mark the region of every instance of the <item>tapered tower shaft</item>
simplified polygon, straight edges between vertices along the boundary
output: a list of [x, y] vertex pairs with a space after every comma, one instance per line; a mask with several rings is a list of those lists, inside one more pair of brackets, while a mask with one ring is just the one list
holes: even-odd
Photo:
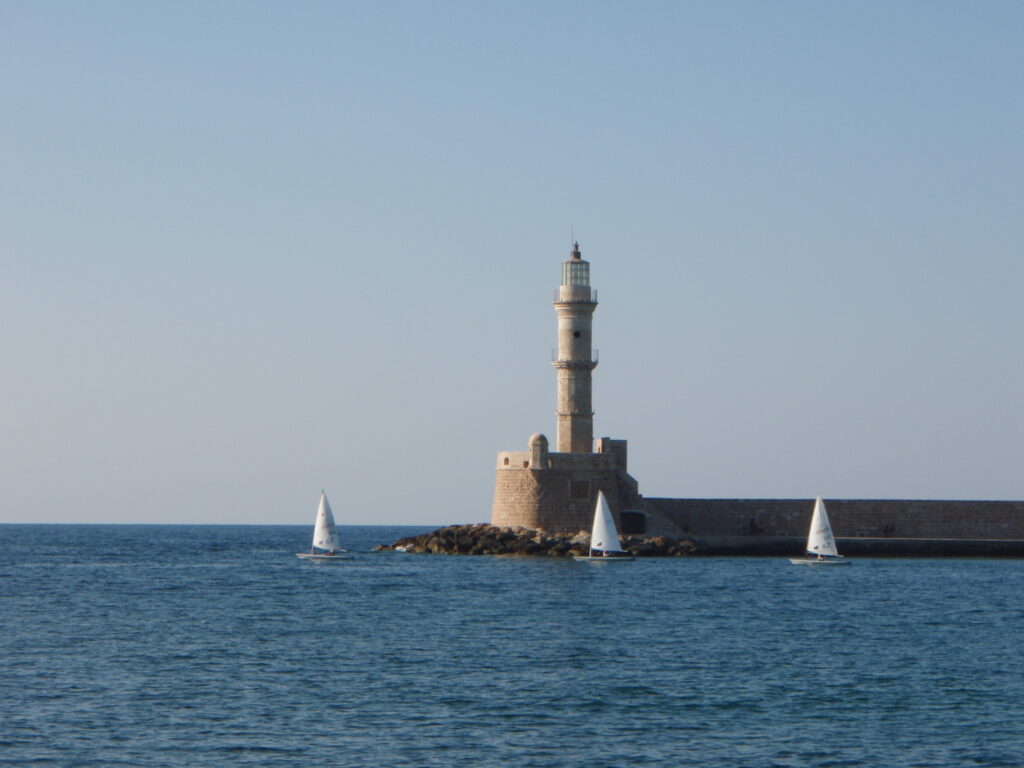
[[582, 259], [578, 244], [574, 242], [570, 258], [562, 264], [562, 281], [555, 297], [554, 306], [558, 319], [558, 347], [553, 364], [557, 372], [557, 427], [556, 452], [590, 453], [593, 449], [592, 371], [598, 363], [592, 348], [592, 317], [597, 305], [597, 293], [590, 287], [589, 262]]

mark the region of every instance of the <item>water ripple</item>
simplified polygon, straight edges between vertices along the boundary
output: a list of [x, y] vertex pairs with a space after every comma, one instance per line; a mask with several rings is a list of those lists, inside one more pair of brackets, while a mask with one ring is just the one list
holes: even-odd
[[1024, 619], [1020, 598], [1024, 567], [1019, 561], [859, 561], [849, 569], [792, 569], [781, 559], [647, 561], [622, 569], [597, 569], [545, 558], [453, 558], [370, 553], [373, 544], [400, 536], [372, 529], [348, 530], [354, 560], [320, 567], [294, 558], [309, 536], [304, 528], [5, 526], [0, 541], [0, 649], [5, 665], [0, 691], [0, 746], [4, 766], [338, 766], [496, 766], [552, 768], [637, 765], [766, 768], [873, 766], [948, 768], [1019, 765], [1024, 702], [1019, 645]]

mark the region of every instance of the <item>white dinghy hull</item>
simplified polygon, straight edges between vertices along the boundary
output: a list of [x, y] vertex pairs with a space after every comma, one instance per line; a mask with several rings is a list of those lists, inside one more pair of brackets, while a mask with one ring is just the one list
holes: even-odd
[[296, 556], [303, 559], [325, 562], [333, 561], [350, 560], [354, 558], [348, 555], [335, 554], [333, 555], [325, 554], [296, 553]]
[[627, 562], [635, 560], [634, 556], [628, 553], [623, 553], [625, 554], [610, 556], [590, 556], [576, 555], [573, 559], [577, 561], [596, 562]]
[[823, 566], [832, 565], [850, 565], [851, 561], [841, 557], [839, 558], [830, 558], [819, 560], [816, 558], [789, 558], [790, 562], [794, 564], [803, 565]]

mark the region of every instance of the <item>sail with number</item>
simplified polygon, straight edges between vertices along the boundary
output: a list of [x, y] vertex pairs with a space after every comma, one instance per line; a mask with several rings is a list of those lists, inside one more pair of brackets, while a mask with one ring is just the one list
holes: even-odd
[[818, 494], [814, 508], [806, 548], [808, 554], [830, 556], [838, 556], [838, 551], [822, 497]]
[[338, 539], [332, 510], [324, 492], [322, 491], [317, 512], [312, 542], [312, 547], [333, 552], [341, 549]]

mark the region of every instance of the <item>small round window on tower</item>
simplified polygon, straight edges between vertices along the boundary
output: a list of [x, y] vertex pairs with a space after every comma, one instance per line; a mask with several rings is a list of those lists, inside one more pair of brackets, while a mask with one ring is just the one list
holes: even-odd
[[573, 334], [574, 338], [580, 338], [581, 334], [579, 331], [575, 331]]

